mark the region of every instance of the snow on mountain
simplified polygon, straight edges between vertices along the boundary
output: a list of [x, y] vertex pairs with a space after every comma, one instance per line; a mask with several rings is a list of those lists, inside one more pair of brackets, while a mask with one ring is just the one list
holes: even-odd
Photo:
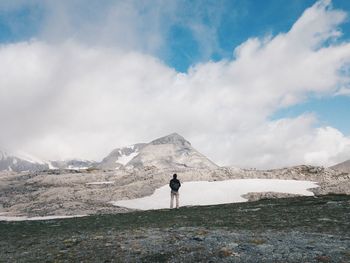
[[134, 152], [128, 155], [123, 155], [119, 157], [116, 161], [116, 163], [118, 163], [124, 165], [124, 166], [135, 157], [138, 155], [138, 151], [137, 151], [135, 152]]
[[15, 156], [20, 159], [34, 164], [45, 164], [46, 162], [38, 158], [27, 153], [21, 152], [16, 152]]
[[[182, 183], [180, 190], [180, 206], [205, 205], [212, 205], [247, 201], [242, 195], [252, 192], [275, 192], [313, 196], [313, 193], [307, 189], [320, 187], [316, 183], [309, 181], [283, 180], [268, 179], [240, 179], [236, 180], [230, 180], [210, 182], [204, 181], [186, 182]], [[170, 189], [168, 185], [166, 185], [155, 190], [155, 191], [152, 195], [136, 199], [115, 201], [111, 203], [117, 206], [143, 210], [169, 208], [170, 202]]]
[[26, 153], [20, 152], [15, 154], [9, 154], [5, 152], [0, 152], [0, 171], [5, 171], [3, 170], [19, 172], [26, 171], [41, 171], [51, 169], [74, 169], [72, 170], [86, 169], [97, 165], [97, 162], [87, 160], [73, 159], [61, 161], [50, 161], [42, 160], [36, 157]]
[[69, 160], [59, 161], [52, 161], [50, 162], [51, 166], [50, 169], [69, 169], [76, 170], [87, 169], [91, 167], [93, 167], [97, 165], [97, 163], [93, 161], [77, 159], [67, 159]]
[[104, 158], [98, 166], [99, 168], [112, 170], [122, 168], [136, 156], [138, 155], [140, 151], [146, 144], [144, 143], [140, 143], [138, 144], [137, 144], [121, 148], [114, 149], [108, 156]]
[[336, 165], [335, 165], [331, 167], [330, 168], [346, 173], [350, 173], [350, 160], [346, 160], [348, 161], [345, 161]]
[[26, 171], [38, 171], [45, 170], [49, 169], [49, 164], [39, 159], [24, 153], [20, 153], [15, 155], [0, 151], [0, 171], [13, 171], [17, 172]]

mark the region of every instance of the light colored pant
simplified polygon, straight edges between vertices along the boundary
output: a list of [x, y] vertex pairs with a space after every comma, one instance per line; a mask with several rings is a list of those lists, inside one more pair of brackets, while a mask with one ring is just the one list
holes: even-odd
[[170, 196], [171, 194], [170, 208], [173, 208], [174, 198], [175, 196], [176, 200], [176, 208], [179, 208], [179, 192], [177, 192], [171, 191], [171, 192]]

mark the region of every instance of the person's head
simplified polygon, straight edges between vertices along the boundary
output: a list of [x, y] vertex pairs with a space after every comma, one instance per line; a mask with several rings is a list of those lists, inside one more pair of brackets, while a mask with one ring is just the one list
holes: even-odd
[[177, 179], [177, 174], [173, 174], [173, 179]]

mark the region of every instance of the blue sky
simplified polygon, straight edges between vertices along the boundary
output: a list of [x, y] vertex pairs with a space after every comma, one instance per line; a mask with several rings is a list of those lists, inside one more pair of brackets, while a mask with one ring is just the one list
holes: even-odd
[[[221, 151], [216, 159], [223, 160], [237, 145], [238, 140], [243, 143], [226, 163], [241, 158], [242, 163], [255, 152], [255, 145], [251, 145], [252, 140], [267, 146], [256, 154], [256, 159], [250, 162], [260, 163], [262, 167], [279, 166], [273, 161], [291, 145], [299, 145], [302, 136], [310, 146], [306, 153], [300, 148], [294, 156], [301, 155], [307, 163], [333, 163], [348, 157], [345, 150], [350, 142], [350, 124], [349, 120], [350, 104], [348, 73], [350, 29], [350, 1], [344, 0], [263, 0], [223, 0], [131, 1], [67, 0], [58, 1], [24, 0], [5, 0], [0, 2], [0, 57], [0, 67], [10, 71], [2, 77], [4, 94], [11, 94], [17, 102], [24, 87], [33, 101], [25, 113], [30, 112], [42, 120], [42, 113], [53, 114], [45, 117], [53, 121], [60, 122], [65, 109], [53, 110], [48, 102], [46, 111], [35, 107], [39, 98], [46, 98], [50, 101], [61, 97], [68, 101], [70, 93], [88, 96], [95, 93], [94, 83], [101, 83], [99, 97], [107, 100], [95, 107], [102, 111], [97, 114], [87, 111], [96, 118], [90, 121], [99, 125], [104, 121], [107, 128], [111, 130], [110, 140], [114, 140], [118, 143], [130, 143], [147, 140], [175, 131], [189, 137], [202, 151], [215, 159], [215, 153]], [[62, 143], [63, 138], [73, 138], [73, 129], [77, 138], [80, 132], [102, 138], [96, 127], [88, 127], [89, 131], [75, 131], [69, 121], [61, 124], [64, 135], [56, 134], [52, 127], [31, 127], [32, 135]], [[100, 120], [106, 108], [114, 109], [112, 119], [122, 110], [135, 108], [135, 123], [128, 120]], [[139, 115], [144, 119], [143, 124], [157, 122], [156, 126], [144, 131], [139, 127]], [[303, 161], [286, 155], [284, 164], [295, 164]], [[323, 140], [319, 149], [312, 149], [312, 137]], [[333, 150], [331, 136], [338, 136], [339, 147]], [[61, 152], [74, 152], [68, 146], [73, 143], [67, 141]], [[214, 150], [214, 142], [217, 138], [225, 146]], [[22, 134], [23, 144], [33, 139], [28, 134]], [[6, 132], [11, 136], [19, 127], [9, 122], [14, 127]], [[299, 22], [299, 28], [292, 34], [288, 34], [291, 28]], [[85, 141], [75, 138], [83, 149], [90, 138]], [[74, 120], [82, 112], [68, 112]], [[317, 49], [304, 39], [321, 44]], [[124, 70], [110, 72], [111, 65]], [[279, 135], [281, 140], [277, 148], [274, 138]], [[316, 39], [320, 31], [327, 39]], [[349, 16], [345, 19], [337, 10], [341, 10]], [[165, 100], [162, 110], [155, 106]], [[86, 84], [85, 75], [90, 75], [92, 79]], [[331, 35], [338, 30], [342, 32], [341, 36]], [[18, 60], [28, 67], [23, 71]], [[327, 130], [328, 126], [340, 131], [341, 135], [333, 130]], [[0, 144], [10, 140], [0, 137]], [[17, 114], [21, 111], [14, 107], [13, 114]], [[308, 72], [299, 71], [300, 67], [307, 68]], [[336, 89], [343, 85], [345, 93]], [[74, 70], [84, 68], [89, 73]], [[119, 58], [120, 50], [126, 58]], [[307, 57], [298, 57], [303, 51]], [[23, 86], [17, 84], [23, 78]], [[115, 106], [119, 98], [120, 108]], [[4, 111], [11, 112], [10, 105]], [[270, 46], [277, 47], [276, 53]], [[337, 70], [345, 70], [339, 75]], [[326, 158], [323, 152], [329, 152]], [[271, 58], [273, 63], [266, 63]], [[344, 59], [338, 54], [344, 54]]]
[[337, 96], [333, 97], [315, 98], [309, 99], [303, 103], [298, 104], [298, 105], [281, 110], [275, 113], [272, 117], [274, 119], [295, 117], [301, 114], [305, 113], [309, 113], [316, 114], [316, 116], [319, 120], [319, 124], [325, 126], [332, 126], [337, 128], [341, 131], [346, 134], [350, 134], [349, 116], [350, 110], [350, 100], [349, 96]]
[[[185, 72], [191, 65], [208, 60], [216, 61], [225, 58], [232, 58], [232, 50], [250, 37], [263, 37], [267, 35], [274, 35], [288, 31], [305, 9], [313, 5], [317, 0], [290, 0], [286, 1], [274, 0], [253, 0], [185, 1], [177, 1], [176, 19], [167, 29], [163, 37], [167, 40], [157, 56], [178, 71]], [[43, 37], [42, 33], [50, 13], [47, 7], [39, 1], [26, 1], [21, 4], [9, 7], [0, 5], [0, 43], [10, 43]], [[107, 1], [103, 4], [99, 4], [96, 0], [85, 2], [89, 5], [80, 7], [81, 11], [85, 16], [76, 14], [79, 19], [72, 23], [72, 27], [77, 27], [79, 23], [98, 20], [113, 1]], [[204, 27], [213, 29], [213, 36], [218, 45], [209, 54], [204, 54], [200, 47], [203, 43], [199, 42], [189, 24], [200, 24]], [[345, 0], [332, 0], [333, 7], [350, 13], [350, 2]], [[340, 27], [344, 35], [339, 41], [350, 38], [350, 19]]]

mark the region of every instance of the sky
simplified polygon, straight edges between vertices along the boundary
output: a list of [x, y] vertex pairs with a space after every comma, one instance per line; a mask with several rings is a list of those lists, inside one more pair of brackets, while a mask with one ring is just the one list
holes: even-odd
[[2, 0], [0, 7], [0, 149], [13, 153], [28, 153], [46, 160], [77, 158], [100, 160], [114, 148], [140, 142], [147, 142], [174, 132], [181, 134], [198, 150], [220, 165], [231, 165], [240, 167], [273, 168], [304, 164], [329, 166], [350, 159], [350, 98], [349, 73], [350, 51], [350, 2], [345, 0], [292, 0], [286, 1], [272, 0], [260, 1], [256, 0], [132, 1], [64, 0], [60, 1], [22, 0]]

